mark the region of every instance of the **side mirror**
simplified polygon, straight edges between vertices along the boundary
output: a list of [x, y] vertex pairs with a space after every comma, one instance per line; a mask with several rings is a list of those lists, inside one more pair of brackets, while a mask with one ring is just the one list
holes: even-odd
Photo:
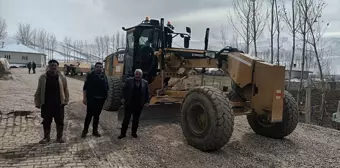
[[186, 32], [190, 34], [191, 34], [191, 28], [190, 27], [186, 27]]
[[188, 37], [184, 37], [184, 48], [189, 48], [189, 45], [190, 37], [186, 36]]

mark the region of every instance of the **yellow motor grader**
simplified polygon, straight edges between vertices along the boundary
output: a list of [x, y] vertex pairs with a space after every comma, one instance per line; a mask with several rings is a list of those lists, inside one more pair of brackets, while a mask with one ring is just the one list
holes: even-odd
[[[291, 94], [284, 90], [285, 67], [270, 64], [244, 53], [233, 47], [226, 47], [219, 51], [211, 51], [207, 50], [209, 35], [209, 28], [206, 29], [204, 50], [188, 49], [191, 36], [191, 28], [186, 27], [186, 33], [180, 33], [174, 32], [174, 27], [169, 23], [164, 26], [164, 19], [155, 20], [147, 18], [135, 27], [123, 28], [127, 36], [126, 48], [124, 52], [123, 67], [121, 76], [109, 75], [110, 95], [106, 102], [106, 109], [113, 111], [118, 111], [118, 118], [122, 118], [121, 102], [122, 86], [126, 78], [133, 76], [134, 70], [138, 68], [144, 70], [143, 78], [149, 82], [150, 106], [144, 109], [142, 113], [146, 118], [164, 114], [176, 112], [176, 106], [178, 106], [178, 113], [183, 133], [189, 144], [194, 147], [203, 151], [215, 151], [227, 144], [233, 133], [234, 116], [241, 115], [247, 115], [247, 119], [254, 132], [260, 135], [275, 138], [282, 138], [293, 132], [298, 122], [297, 104]], [[189, 71], [196, 68], [201, 68], [203, 72], [207, 68], [218, 68], [228, 74], [232, 81], [230, 92], [207, 86], [194, 87], [188, 90], [173, 90], [168, 81], [172, 78], [185, 79], [188, 75]], [[178, 35], [184, 39], [184, 48], [172, 48], [172, 39]], [[110, 62], [113, 67], [119, 63]], [[157, 109], [150, 114], [153, 108]]]

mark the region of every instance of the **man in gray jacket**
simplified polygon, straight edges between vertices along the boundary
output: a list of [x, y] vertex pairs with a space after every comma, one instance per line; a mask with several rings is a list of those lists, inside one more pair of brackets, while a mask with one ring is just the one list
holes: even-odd
[[63, 138], [64, 120], [64, 106], [68, 104], [69, 100], [69, 92], [66, 78], [58, 69], [59, 63], [55, 60], [50, 60], [48, 63], [48, 67], [49, 67], [47, 72], [42, 74], [39, 79], [37, 89], [35, 93], [34, 98], [36, 108], [41, 109], [41, 116], [43, 119], [42, 123], [44, 132], [44, 138], [38, 143], [43, 144], [50, 142], [50, 138], [51, 124], [54, 118], [56, 125], [57, 138], [57, 142], [62, 143], [66, 142]]
[[133, 116], [131, 132], [132, 137], [137, 138], [137, 132], [139, 121], [140, 116], [143, 109], [143, 107], [147, 107], [148, 106], [150, 101], [149, 94], [148, 82], [146, 80], [142, 79], [143, 73], [141, 69], [136, 69], [134, 73], [134, 77], [126, 79], [123, 89], [123, 97], [125, 109], [123, 122], [122, 123], [121, 133], [118, 139], [122, 139], [122, 138], [126, 137], [126, 133], [130, 121], [131, 115]]

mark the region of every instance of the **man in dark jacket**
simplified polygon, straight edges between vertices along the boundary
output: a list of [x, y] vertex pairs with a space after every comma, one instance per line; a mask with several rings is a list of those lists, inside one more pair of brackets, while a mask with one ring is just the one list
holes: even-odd
[[131, 115], [133, 116], [131, 132], [132, 137], [137, 138], [137, 132], [139, 121], [140, 116], [143, 108], [148, 106], [150, 101], [149, 94], [148, 83], [146, 80], [142, 79], [143, 73], [141, 69], [136, 69], [134, 73], [134, 77], [126, 79], [123, 89], [123, 97], [125, 109], [123, 122], [122, 123], [121, 133], [118, 139], [122, 139], [122, 138], [126, 137], [126, 133], [130, 121]]
[[33, 60], [32, 65], [33, 74], [37, 73], [36, 72], [35, 70], [36, 68], [36, 64]]
[[30, 75], [31, 70], [31, 66], [32, 66], [30, 61], [27, 65], [28, 71]]
[[95, 69], [91, 73], [87, 75], [86, 80], [84, 84], [83, 91], [83, 103], [88, 106], [87, 107], [87, 112], [84, 124], [84, 128], [81, 137], [85, 138], [88, 132], [88, 129], [92, 118], [93, 116], [93, 130], [92, 134], [97, 137], [101, 136], [98, 131], [99, 119], [102, 109], [103, 106], [106, 100], [108, 94], [109, 86], [108, 88], [107, 78], [103, 71], [103, 65], [100, 61], [95, 64]]
[[53, 120], [55, 121], [57, 130], [57, 142], [62, 143], [66, 141], [61, 137], [63, 136], [64, 116], [64, 106], [68, 104], [69, 100], [69, 93], [68, 89], [67, 80], [65, 76], [58, 71], [58, 67], [59, 63], [55, 60], [50, 60], [48, 63], [48, 67], [49, 67], [47, 72], [42, 74], [39, 79], [37, 89], [34, 96], [35, 106], [36, 107], [41, 109], [41, 116], [43, 119], [42, 123], [44, 132], [44, 138], [38, 143], [43, 144], [47, 144], [50, 140], [50, 136], [51, 124]]

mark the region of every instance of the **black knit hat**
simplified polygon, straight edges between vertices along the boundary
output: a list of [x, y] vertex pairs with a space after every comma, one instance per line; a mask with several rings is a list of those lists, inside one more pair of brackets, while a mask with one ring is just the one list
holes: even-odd
[[59, 62], [56, 60], [53, 59], [49, 61], [48, 64], [57, 63], [55, 64], [59, 65]]
[[95, 66], [98, 65], [104, 65], [100, 62], [96, 62], [95, 65]]

